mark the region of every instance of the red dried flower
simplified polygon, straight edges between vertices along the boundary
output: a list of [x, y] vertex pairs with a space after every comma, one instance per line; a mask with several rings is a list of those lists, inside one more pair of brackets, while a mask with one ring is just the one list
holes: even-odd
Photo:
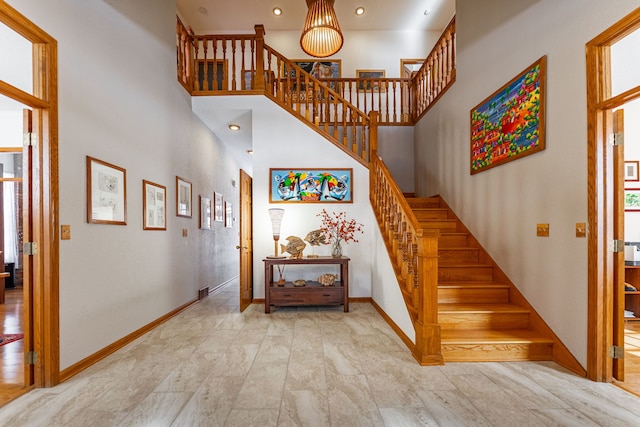
[[327, 244], [340, 241], [349, 242], [349, 241], [358, 242], [355, 238], [355, 232], [363, 233], [363, 229], [364, 225], [355, 221], [354, 219], [347, 219], [346, 212], [332, 212], [330, 215], [324, 208], [317, 216], [321, 218], [322, 223], [320, 229], [325, 237]]

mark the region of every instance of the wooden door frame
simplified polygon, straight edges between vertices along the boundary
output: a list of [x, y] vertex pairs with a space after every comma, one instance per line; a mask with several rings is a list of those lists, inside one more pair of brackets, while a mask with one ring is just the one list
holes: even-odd
[[612, 146], [608, 144], [607, 134], [611, 128], [611, 110], [632, 100], [640, 97], [640, 86], [612, 98], [611, 92], [610, 47], [640, 27], [640, 8], [638, 8], [588, 43], [586, 47], [588, 138], [588, 300], [587, 377], [596, 381], [604, 381], [608, 382], [612, 380], [612, 360], [608, 353], [613, 341], [614, 257], [609, 245], [614, 239], [614, 218], [613, 199], [614, 195], [613, 180], [613, 156]]
[[[32, 160], [29, 170], [24, 170], [25, 218], [24, 240], [36, 243], [38, 252], [34, 255], [24, 257], [24, 285], [25, 301], [24, 308], [25, 328], [32, 330], [32, 335], [25, 334], [25, 352], [31, 347], [37, 356], [33, 371], [33, 387], [50, 387], [59, 383], [59, 248], [58, 244], [59, 238], [58, 137], [57, 47], [57, 41], [6, 3], [0, 1], [0, 24], [4, 24], [33, 44], [33, 95], [0, 80], [0, 93], [33, 109], [33, 127], [36, 138], [35, 146], [29, 147]], [[27, 173], [31, 174], [31, 181], [25, 177]]]

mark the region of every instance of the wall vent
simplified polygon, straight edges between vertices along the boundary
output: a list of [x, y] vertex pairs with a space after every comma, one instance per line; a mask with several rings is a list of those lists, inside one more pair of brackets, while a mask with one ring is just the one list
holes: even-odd
[[198, 290], [198, 300], [202, 300], [203, 299], [209, 295], [209, 287], [207, 286]]

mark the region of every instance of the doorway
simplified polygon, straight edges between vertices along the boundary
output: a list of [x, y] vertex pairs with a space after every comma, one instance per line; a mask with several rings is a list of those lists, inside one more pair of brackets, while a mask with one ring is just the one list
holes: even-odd
[[640, 81], [636, 81], [624, 88], [616, 90], [612, 82], [613, 77], [612, 54], [615, 45], [640, 29], [640, 7], [587, 44], [587, 99], [588, 121], [588, 194], [589, 236], [588, 249], [589, 307], [588, 318], [589, 326], [587, 357], [587, 375], [592, 380], [609, 382], [616, 378], [624, 378], [624, 360], [619, 358], [624, 347], [624, 326], [625, 276], [624, 245], [625, 199], [624, 162], [625, 158], [623, 140], [619, 135], [614, 135], [623, 122], [615, 111], [640, 98]]
[[[23, 362], [24, 380], [21, 387], [2, 394], [2, 404], [35, 387], [49, 387], [59, 383], [59, 297], [58, 293], [59, 275], [58, 231], [59, 223], [57, 128], [57, 44], [55, 40], [5, 2], [0, 2], [0, 41], [11, 55], [4, 59], [4, 71], [8, 78], [0, 82], [0, 99], [16, 103], [31, 113], [22, 118], [29, 131], [19, 140], [22, 147], [22, 199], [24, 252], [21, 257], [23, 280], [23, 302], [19, 315], [23, 320], [23, 352], [19, 360]], [[16, 53], [17, 46], [23, 50]], [[25, 50], [29, 55], [21, 55]]]

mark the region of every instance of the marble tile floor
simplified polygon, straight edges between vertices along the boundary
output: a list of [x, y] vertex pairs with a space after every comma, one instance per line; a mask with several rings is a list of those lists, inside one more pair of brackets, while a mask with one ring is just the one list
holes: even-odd
[[611, 384], [597, 383], [578, 377], [551, 362], [475, 363], [451, 363], [444, 366], [422, 367], [415, 362], [407, 348], [369, 303], [353, 303], [350, 313], [343, 313], [342, 307], [320, 307], [276, 308], [267, 316], [262, 305], [254, 304], [243, 313], [239, 313], [237, 281], [193, 306], [134, 342], [69, 380], [53, 388], [35, 390], [0, 408], [0, 426], [155, 426], [479, 426], [640, 426], [640, 399]]

